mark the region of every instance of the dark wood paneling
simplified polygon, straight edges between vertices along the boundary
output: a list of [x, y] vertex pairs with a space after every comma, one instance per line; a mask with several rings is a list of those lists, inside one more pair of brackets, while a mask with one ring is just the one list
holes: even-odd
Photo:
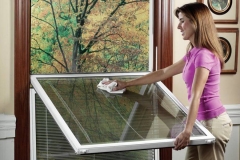
[[[158, 1], [160, 0], [154, 0], [154, 54], [155, 52], [154, 62], [155, 70], [166, 67], [172, 64], [173, 62], [173, 34], [172, 27], [173, 29], [172, 22], [173, 13], [172, 8], [172, 0], [164, 0]], [[160, 149], [160, 154], [159, 156], [161, 160], [172, 160], [172, 148], [163, 148], [165, 149]], [[163, 81], [163, 82], [169, 90], [173, 91], [172, 90], [172, 78], [170, 78]], [[157, 52], [156, 50], [157, 47]]]
[[15, 143], [15, 159], [28, 160], [30, 159], [30, 131], [29, 98], [30, 74], [29, 76], [30, 68], [30, 54], [29, 56], [30, 48], [30, 35], [29, 37], [30, 31], [30, 0], [15, 0], [15, 18], [14, 49], [15, 54], [14, 57], [14, 102], [15, 106], [14, 110], [16, 118], [16, 122]]
[[[154, 53], [156, 53], [156, 46], [157, 48], [157, 64], [155, 64], [155, 69], [158, 69], [166, 67], [172, 64], [173, 62], [173, 45], [172, 16], [173, 18], [172, 3], [174, 3], [170, 0], [160, 0], [162, 1], [155, 0], [154, 3], [154, 31]], [[172, 91], [172, 77], [162, 82]]]

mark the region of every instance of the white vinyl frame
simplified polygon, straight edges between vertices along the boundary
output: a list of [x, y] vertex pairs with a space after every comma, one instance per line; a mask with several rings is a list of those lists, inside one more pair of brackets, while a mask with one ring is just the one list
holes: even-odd
[[[86, 154], [97, 153], [108, 152], [121, 151], [136, 150], [151, 149], [155, 149], [169, 147], [174, 147], [174, 139], [169, 139], [149, 140], [129, 142], [121, 142], [113, 143], [101, 144], [81, 145], [76, 138], [61, 116], [56, 108], [44, 90], [38, 81], [38, 79], [45, 78], [64, 78], [87, 77], [105, 77], [138, 76], [142, 76], [150, 72], [140, 72], [138, 73], [115, 73], [83, 74], [68, 74], [46, 75], [31, 75], [31, 83], [39, 96], [53, 117], [57, 124], [60, 128], [74, 150], [76, 154]], [[207, 144], [215, 142], [215, 137], [205, 128], [196, 120], [196, 125], [204, 132], [206, 136], [192, 137], [190, 139], [190, 145]], [[165, 86], [161, 81], [156, 83], [164, 90], [167, 95], [171, 97], [174, 102], [187, 114], [187, 108], [182, 105], [175, 97]], [[35, 133], [30, 137], [34, 139]], [[34, 122], [30, 123], [35, 127]], [[34, 102], [33, 99], [31, 105]], [[34, 128], [33, 126], [32, 132]], [[30, 114], [34, 115], [33, 113]], [[33, 98], [33, 96], [30, 97]]]
[[154, 22], [153, 17], [154, 19], [153, 13], [154, 15], [153, 11], [154, 13], [153, 7], [154, 5], [153, 0], [149, 0], [150, 3], [149, 8], [149, 12], [150, 10], [149, 15], [149, 68], [148, 66], [149, 70], [147, 71], [153, 71], [153, 54], [150, 53], [153, 53], [153, 36], [154, 28], [154, 24], [153, 24]]
[[35, 97], [36, 91], [34, 89], [30, 89], [30, 159], [32, 160], [36, 160], [36, 129], [35, 112]]

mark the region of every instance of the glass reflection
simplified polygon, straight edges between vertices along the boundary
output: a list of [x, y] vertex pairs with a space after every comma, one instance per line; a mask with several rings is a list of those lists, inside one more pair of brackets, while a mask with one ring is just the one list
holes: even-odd
[[[81, 144], [86, 144], [109, 143], [123, 141], [129, 141], [144, 140], [159, 139], [174, 138], [183, 130], [186, 115], [168, 95], [164, 91], [164, 90], [155, 84], [129, 87], [124, 94], [109, 94], [108, 92], [97, 89], [97, 85], [102, 78], [103, 77], [90, 77], [86, 78], [76, 78], [38, 79], [47, 94], [50, 98], [55, 106], [74, 134]], [[195, 125], [192, 136], [201, 136], [203, 134]], [[122, 80], [126, 80], [137, 77], [121, 77]], [[118, 77], [113, 77], [113, 79], [121, 79]]]

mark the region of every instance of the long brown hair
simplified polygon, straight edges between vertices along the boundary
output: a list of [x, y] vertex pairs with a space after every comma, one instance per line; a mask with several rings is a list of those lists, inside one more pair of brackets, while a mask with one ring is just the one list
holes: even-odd
[[[224, 64], [222, 47], [219, 40], [217, 33], [217, 29], [216, 29], [212, 15], [209, 9], [205, 4], [196, 2], [194, 3], [189, 3], [184, 5], [180, 7], [175, 10], [175, 16], [179, 19], [178, 15], [180, 12], [190, 19], [190, 22], [194, 25], [195, 29], [195, 33], [194, 42], [197, 48], [206, 48], [212, 52], [219, 58], [221, 63], [221, 67], [223, 68]], [[188, 46], [187, 50], [190, 50], [193, 46], [191, 43]]]

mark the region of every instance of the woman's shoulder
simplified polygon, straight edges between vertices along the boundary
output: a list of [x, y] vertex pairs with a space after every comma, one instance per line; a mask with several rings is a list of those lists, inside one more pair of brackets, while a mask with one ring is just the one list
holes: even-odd
[[203, 47], [199, 48], [194, 47], [192, 50], [193, 52], [198, 53], [202, 53], [213, 54], [213, 52], [208, 49]]
[[202, 56], [200, 55], [205, 56], [206, 56], [210, 57], [215, 58], [215, 54], [213, 52], [206, 48], [196, 48], [193, 50], [193, 54], [196, 56]]
[[200, 48], [194, 55], [193, 62], [194, 60], [195, 66], [199, 66], [204, 67], [210, 70], [211, 70], [212, 67], [219, 63], [219, 62], [218, 58], [214, 55], [214, 53], [209, 50], [205, 48]]

